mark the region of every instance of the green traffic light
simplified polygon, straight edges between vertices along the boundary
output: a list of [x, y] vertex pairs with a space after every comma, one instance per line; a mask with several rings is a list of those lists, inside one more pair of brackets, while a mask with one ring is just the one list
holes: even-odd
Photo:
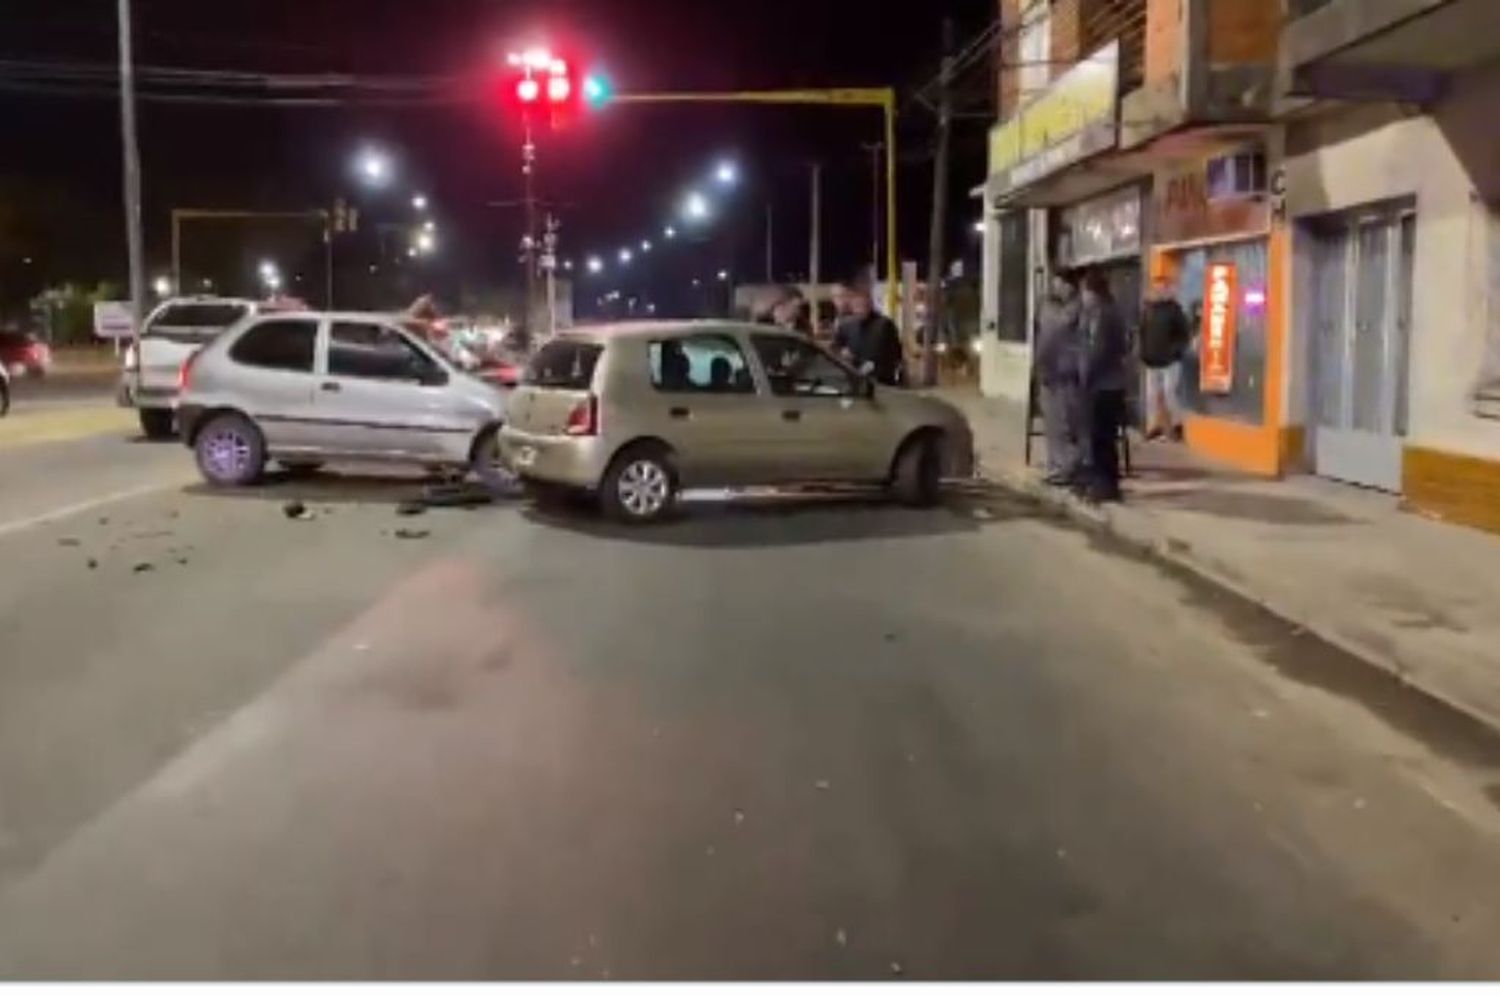
[[613, 92], [609, 82], [603, 77], [597, 74], [589, 74], [583, 81], [583, 95], [586, 102], [593, 107], [600, 107], [609, 101]]

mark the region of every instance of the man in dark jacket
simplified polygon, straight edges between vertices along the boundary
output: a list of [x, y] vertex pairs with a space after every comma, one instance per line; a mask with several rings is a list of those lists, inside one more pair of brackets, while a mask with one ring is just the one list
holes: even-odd
[[1083, 282], [1081, 321], [1085, 340], [1081, 379], [1088, 421], [1089, 461], [1090, 474], [1085, 496], [1096, 502], [1117, 502], [1121, 499], [1118, 441], [1125, 414], [1125, 401], [1130, 343], [1125, 323], [1111, 292], [1106, 275], [1101, 270], [1091, 270]]
[[[1159, 275], [1153, 285], [1153, 294], [1145, 309], [1141, 333], [1141, 359], [1145, 369], [1145, 396], [1147, 439], [1155, 439], [1167, 432], [1175, 439], [1181, 440], [1183, 430], [1183, 405], [1180, 392], [1181, 362], [1191, 339], [1191, 330], [1185, 312], [1173, 295], [1170, 281]], [[1167, 428], [1161, 427], [1164, 413]]]
[[904, 381], [903, 349], [898, 329], [890, 319], [876, 311], [870, 289], [862, 285], [851, 288], [849, 296], [850, 315], [838, 324], [835, 334], [834, 349], [856, 368], [880, 384], [899, 385]]

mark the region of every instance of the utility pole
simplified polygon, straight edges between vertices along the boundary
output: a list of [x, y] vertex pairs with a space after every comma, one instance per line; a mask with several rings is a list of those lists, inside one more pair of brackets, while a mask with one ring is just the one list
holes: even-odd
[[139, 357], [139, 340], [144, 317], [146, 290], [145, 284], [141, 197], [141, 176], [135, 102], [135, 77], [133, 57], [131, 0], [118, 0], [117, 9], [120, 69], [121, 119], [126, 227], [130, 293], [134, 326], [133, 339]]
[[821, 163], [814, 162], [811, 167], [811, 196], [809, 286], [809, 302], [812, 306], [814, 317], [816, 313], [821, 264]]
[[939, 78], [938, 126], [933, 167], [933, 199], [930, 231], [927, 300], [927, 319], [922, 352], [922, 382], [926, 387], [935, 385], [937, 378], [937, 359], [936, 346], [943, 319], [943, 275], [945, 268], [944, 256], [949, 178], [949, 165], [952, 112], [952, 81], [954, 62], [955, 29], [951, 17], [943, 20], [943, 57]]
[[871, 154], [871, 253], [870, 258], [872, 287], [878, 281], [880, 269], [880, 250], [881, 194], [881, 154], [884, 148], [883, 143], [877, 142], [862, 146]]
[[774, 211], [772, 202], [768, 199], [766, 207], [765, 252], [765, 268], [767, 284], [775, 283], [774, 268]]
[[525, 233], [521, 243], [523, 260], [525, 268], [525, 302], [524, 309], [526, 334], [529, 340], [535, 333], [537, 258], [537, 216], [538, 208], [535, 187], [535, 165], [536, 153], [529, 112], [525, 119], [525, 133], [522, 151], [523, 167], [525, 218]]

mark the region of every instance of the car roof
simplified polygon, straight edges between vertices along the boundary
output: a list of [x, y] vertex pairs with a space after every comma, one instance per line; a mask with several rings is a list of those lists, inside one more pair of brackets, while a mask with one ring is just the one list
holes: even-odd
[[673, 319], [675, 320], [618, 322], [579, 326], [559, 332], [556, 338], [597, 342], [626, 339], [676, 337], [705, 332], [721, 333], [727, 332], [781, 334], [791, 336], [796, 334], [774, 326], [760, 325], [737, 319]]
[[254, 316], [260, 320], [280, 320], [333, 321], [390, 324], [399, 325], [408, 319], [399, 313], [376, 312], [294, 310], [278, 311], [269, 309]]

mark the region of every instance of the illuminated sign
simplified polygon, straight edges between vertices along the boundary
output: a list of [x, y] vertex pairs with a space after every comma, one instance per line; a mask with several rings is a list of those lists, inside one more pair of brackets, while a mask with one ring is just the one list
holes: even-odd
[[1025, 186], [1083, 158], [1114, 146], [1119, 138], [1116, 111], [1119, 71], [1119, 43], [1115, 40], [1072, 67], [1052, 84], [1047, 91], [991, 131], [989, 155], [990, 186], [992, 194], [1001, 194]]
[[1231, 263], [1212, 263], [1207, 267], [1204, 303], [1200, 373], [1200, 390], [1205, 393], [1228, 394], [1232, 391], [1236, 337], [1236, 325], [1238, 302], [1236, 266]]

